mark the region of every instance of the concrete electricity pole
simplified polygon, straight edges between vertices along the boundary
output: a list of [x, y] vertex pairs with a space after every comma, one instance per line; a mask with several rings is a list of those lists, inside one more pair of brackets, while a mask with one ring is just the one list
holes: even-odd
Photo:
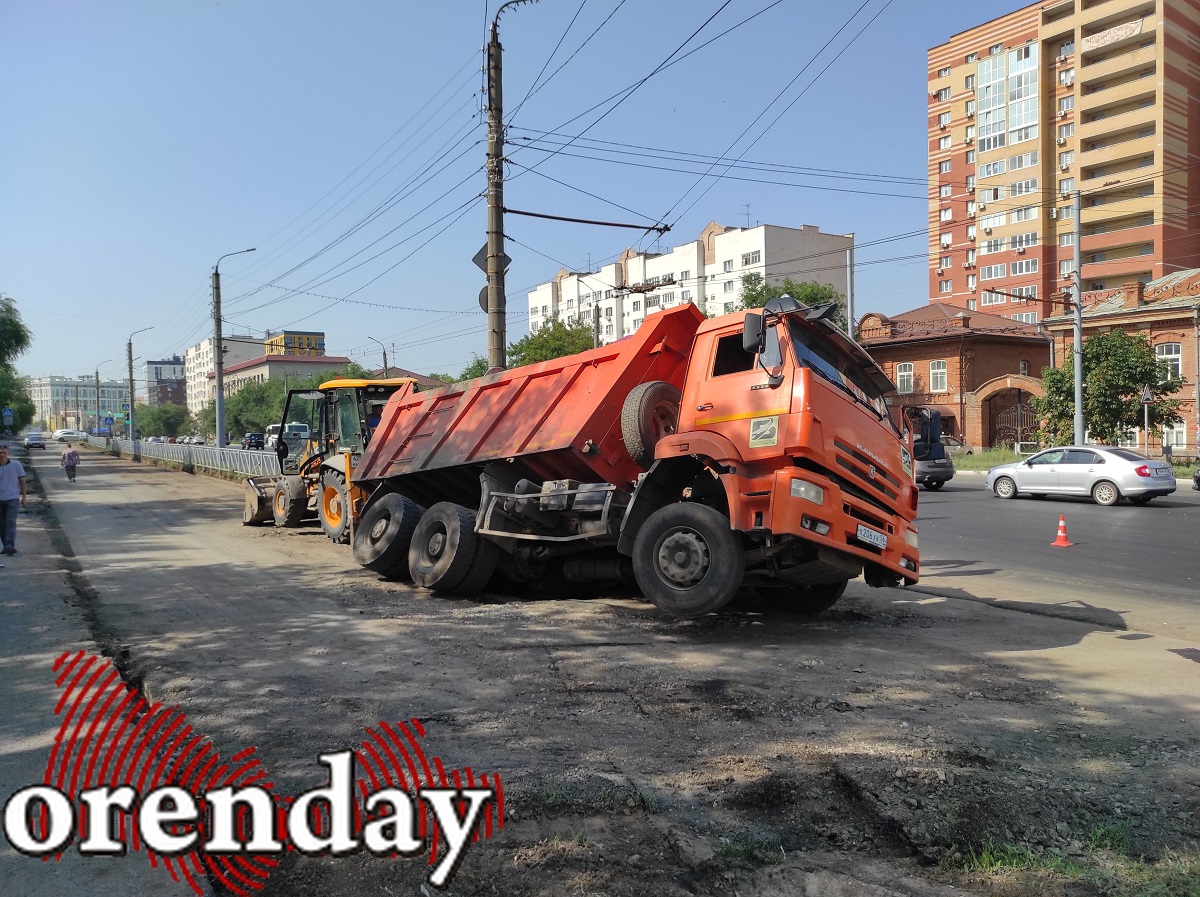
[[390, 371], [388, 363], [387, 349], [382, 342], [375, 338], [368, 335], [367, 338], [375, 342], [381, 346], [383, 358], [384, 377], [385, 379], [390, 377]]
[[100, 423], [101, 419], [100, 412], [100, 388], [99, 367], [112, 361], [111, 359], [98, 364], [95, 370], [95, 383], [96, 405], [95, 428], [97, 435], [100, 428]]
[[503, 153], [502, 49], [498, 35], [499, 16], [510, 7], [537, 0], [510, 0], [498, 9], [493, 20], [487, 52], [487, 96], [488, 118], [487, 147], [487, 232], [486, 255], [488, 334], [488, 368], [504, 368], [506, 364], [506, 316], [505, 271], [509, 260], [504, 251], [504, 211], [503, 188], [504, 184]]
[[224, 413], [223, 376], [223, 350], [219, 263], [225, 258], [233, 255], [256, 251], [255, 247], [226, 254], [219, 257], [213, 269], [212, 280], [214, 332], [214, 342], [213, 346], [216, 394], [215, 395], [216, 430], [217, 448], [225, 448], [226, 440]]

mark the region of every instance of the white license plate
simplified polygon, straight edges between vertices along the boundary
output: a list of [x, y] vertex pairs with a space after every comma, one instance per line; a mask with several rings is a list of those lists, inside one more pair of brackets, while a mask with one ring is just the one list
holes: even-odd
[[858, 525], [856, 534], [858, 539], [881, 549], [886, 549], [887, 545], [887, 536], [883, 533], [879, 532], [860, 524]]
[[1161, 477], [1166, 477], [1168, 474], [1168, 470], [1164, 469], [1154, 469], [1154, 476]]

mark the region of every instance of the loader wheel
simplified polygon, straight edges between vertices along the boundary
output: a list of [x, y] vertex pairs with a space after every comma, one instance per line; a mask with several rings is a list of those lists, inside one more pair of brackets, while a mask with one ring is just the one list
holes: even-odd
[[349, 541], [350, 504], [344, 475], [335, 471], [329, 470], [322, 473], [318, 506], [321, 525], [326, 536], [336, 544], [343, 544]]
[[732, 598], [741, 584], [744, 570], [744, 554], [737, 535], [732, 530], [728, 518], [713, 508], [700, 504], [681, 502], [663, 507], [651, 514], [638, 531], [632, 556], [635, 576], [643, 595], [664, 612], [680, 617], [695, 617], [717, 610]]
[[638, 386], [629, 393], [623, 405], [621, 417], [622, 436], [627, 449], [634, 462], [643, 469], [648, 469], [653, 462], [655, 445], [663, 437], [677, 432], [681, 397], [679, 389], [664, 381], [652, 381]]
[[287, 476], [276, 487], [273, 497], [273, 514], [274, 522], [277, 527], [295, 528], [300, 527], [307, 508], [307, 497], [303, 481], [300, 477]]
[[778, 610], [805, 616], [816, 615], [834, 606], [844, 593], [847, 586], [847, 581], [805, 587], [777, 584], [756, 586], [756, 590], [762, 598]]
[[479, 538], [474, 530], [475, 512], [451, 502], [439, 502], [428, 509], [420, 519], [413, 534], [408, 556], [410, 574], [415, 584], [446, 594], [463, 594], [481, 589], [494, 571], [498, 558], [495, 545]]
[[367, 507], [356, 529], [353, 542], [354, 557], [360, 565], [389, 579], [400, 580], [409, 579], [408, 554], [415, 528], [425, 509], [398, 493], [389, 492], [380, 496]]

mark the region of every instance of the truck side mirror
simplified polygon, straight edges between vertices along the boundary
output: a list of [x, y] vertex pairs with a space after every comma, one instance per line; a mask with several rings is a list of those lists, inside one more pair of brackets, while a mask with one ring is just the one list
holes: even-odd
[[281, 462], [288, 454], [288, 447], [283, 438], [278, 438], [275, 444], [275, 451]]
[[762, 351], [764, 342], [764, 334], [762, 316], [754, 312], [748, 312], [744, 318], [743, 348], [746, 352], [757, 354]]

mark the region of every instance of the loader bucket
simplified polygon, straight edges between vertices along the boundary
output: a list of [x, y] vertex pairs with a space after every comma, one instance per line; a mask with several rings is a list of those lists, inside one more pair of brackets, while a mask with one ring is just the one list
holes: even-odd
[[247, 478], [245, 482], [243, 525], [257, 525], [274, 521], [273, 508], [273, 498], [276, 486], [280, 480], [280, 476], [260, 476]]

